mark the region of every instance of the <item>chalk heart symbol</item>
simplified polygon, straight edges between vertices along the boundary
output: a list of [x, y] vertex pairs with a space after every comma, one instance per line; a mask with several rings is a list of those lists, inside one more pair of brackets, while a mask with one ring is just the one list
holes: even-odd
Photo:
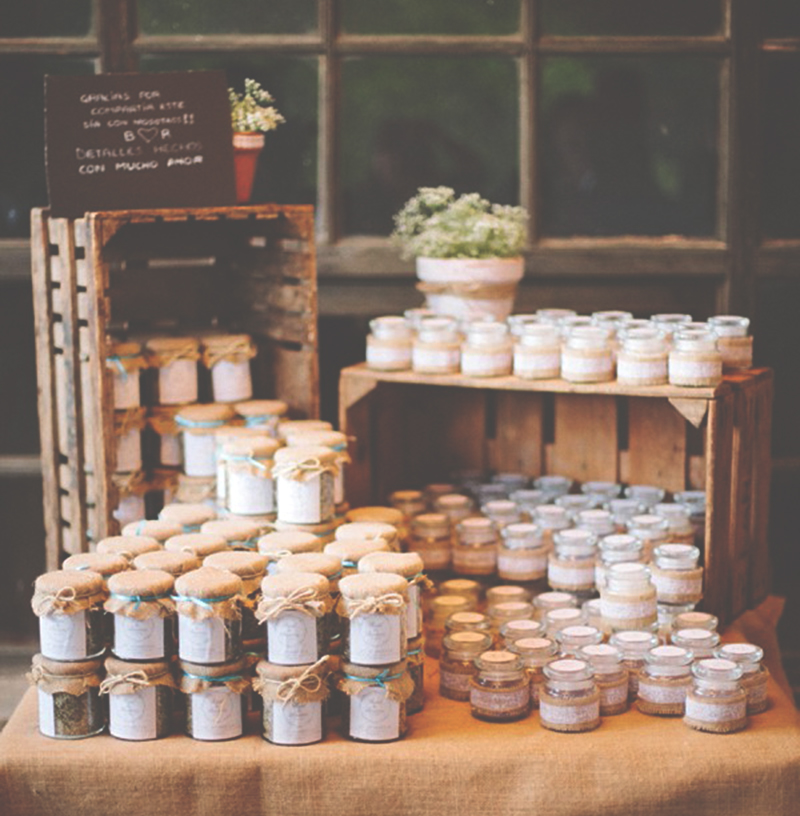
[[137, 131], [138, 135], [146, 142], [149, 143], [158, 136], [158, 127], [153, 127], [151, 128], [139, 128]]

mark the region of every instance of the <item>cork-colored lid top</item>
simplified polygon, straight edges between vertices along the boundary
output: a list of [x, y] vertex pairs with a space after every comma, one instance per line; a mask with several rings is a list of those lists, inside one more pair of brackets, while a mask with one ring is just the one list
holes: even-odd
[[122, 528], [122, 534], [126, 536], [143, 536], [153, 538], [162, 543], [172, 536], [177, 535], [183, 532], [183, 526], [175, 521], [166, 519], [154, 519], [152, 520], [142, 520], [129, 523]]
[[223, 443], [222, 450], [224, 456], [234, 456], [260, 458], [271, 458], [281, 446], [280, 441], [262, 433], [259, 437], [255, 435], [231, 439]]
[[123, 342], [111, 342], [107, 347], [108, 350], [111, 356], [126, 357], [130, 357], [142, 354], [142, 346], [141, 342], [125, 341]]
[[285, 556], [276, 562], [276, 571], [281, 574], [289, 572], [316, 572], [328, 578], [335, 578], [340, 573], [342, 568], [341, 559], [337, 556], [327, 553], [301, 553]]
[[106, 577], [129, 569], [131, 565], [127, 558], [121, 555], [112, 553], [79, 553], [69, 556], [62, 565], [62, 571], [83, 571], [88, 570]]
[[402, 576], [391, 573], [357, 573], [342, 578], [339, 583], [339, 588], [343, 598], [354, 600], [361, 600], [390, 593], [399, 594], [407, 601], [408, 597], [408, 581]]
[[275, 451], [274, 457], [276, 464], [297, 464], [309, 461], [317, 461], [322, 465], [331, 465], [337, 463], [337, 457], [336, 452], [328, 448], [317, 446], [298, 446], [296, 447], [283, 447]]
[[162, 570], [176, 577], [193, 570], [198, 569], [201, 565], [200, 559], [192, 553], [184, 552], [173, 552], [162, 550], [154, 552], [146, 553], [136, 557], [133, 562], [134, 568], [138, 570]]
[[203, 533], [188, 533], [175, 536], [167, 540], [165, 544], [165, 549], [172, 552], [190, 552], [201, 558], [228, 549], [228, 543], [222, 536]]
[[424, 571], [424, 563], [420, 555], [414, 552], [403, 553], [387, 552], [375, 552], [361, 558], [358, 563], [359, 572], [368, 573], [376, 572], [385, 573], [393, 573], [402, 576], [407, 579], [413, 578]]
[[208, 678], [222, 678], [236, 676], [245, 676], [248, 670], [246, 658], [243, 658], [238, 660], [227, 663], [212, 665], [199, 664], [181, 660], [178, 663], [181, 671], [185, 674], [203, 679]]
[[317, 419], [306, 419], [304, 420], [293, 420], [279, 423], [277, 431], [280, 438], [285, 440], [287, 434], [303, 429], [310, 430], [333, 430], [332, 423]]
[[247, 334], [210, 334], [202, 336], [202, 345], [206, 347], [221, 346], [226, 347], [233, 344], [247, 344], [252, 342], [251, 336]]
[[170, 671], [170, 664], [166, 661], [140, 662], [133, 662], [122, 660], [114, 656], [110, 656], [105, 659], [105, 668], [108, 676], [124, 676], [136, 672], [143, 672], [150, 679], [155, 679], [167, 675]]
[[40, 667], [46, 672], [51, 675], [61, 677], [83, 677], [102, 673], [103, 667], [103, 659], [75, 661], [58, 661], [46, 658], [41, 654], [34, 654], [32, 661], [33, 667]]
[[147, 597], [165, 595], [173, 591], [175, 580], [173, 575], [163, 570], [151, 569], [142, 570], [134, 569], [109, 577], [108, 584], [109, 591], [113, 594], [128, 597]]
[[171, 503], [164, 506], [159, 513], [159, 519], [174, 522], [184, 526], [189, 526], [200, 525], [207, 521], [215, 519], [217, 515], [215, 511], [207, 505], [199, 503]]
[[260, 438], [265, 435], [263, 427], [248, 427], [244, 425], [226, 425], [215, 430], [214, 435], [217, 446], [221, 446], [234, 439], [247, 438]]
[[275, 520], [274, 524], [275, 530], [281, 532], [292, 531], [309, 532], [327, 540], [332, 540], [327, 536], [332, 536], [336, 527], [336, 523], [335, 518], [318, 524], [296, 524], [279, 520]]
[[175, 582], [175, 589], [178, 595], [187, 597], [203, 599], [216, 598], [226, 598], [242, 593], [242, 582], [240, 578], [229, 571], [209, 566], [204, 566], [198, 569], [180, 576]]
[[440, 612], [445, 611], [448, 613], [462, 610], [466, 608], [469, 603], [468, 599], [460, 595], [441, 595], [432, 599], [432, 606]]
[[299, 531], [283, 531], [269, 533], [261, 537], [258, 541], [258, 551], [263, 554], [270, 554], [283, 552], [292, 554], [321, 552], [321, 541], [315, 534]]
[[192, 349], [196, 352], [199, 348], [199, 339], [190, 337], [157, 337], [146, 340], [146, 348], [151, 351], [158, 352], [172, 352], [187, 349]]
[[340, 525], [336, 530], [335, 535], [336, 540], [356, 539], [367, 540], [383, 540], [387, 542], [392, 542], [396, 540], [398, 535], [397, 528], [393, 525], [382, 522], [373, 522], [361, 521], [359, 522], [351, 522]]
[[277, 416], [282, 416], [286, 414], [288, 410], [288, 404], [279, 400], [249, 400], [233, 404], [234, 408], [239, 415], [246, 417]]
[[426, 513], [415, 516], [412, 521], [413, 528], [419, 533], [440, 536], [448, 535], [450, 530], [450, 522], [448, 516], [442, 513]]
[[215, 519], [202, 524], [200, 533], [223, 537], [228, 543], [239, 541], [247, 541], [259, 536], [262, 526], [259, 524], [240, 519]]
[[330, 594], [330, 583], [326, 577], [317, 573], [296, 571], [273, 575], [264, 577], [261, 583], [262, 595], [267, 599], [288, 597], [293, 592], [309, 588], [314, 590], [317, 596], [324, 596]]
[[101, 594], [105, 592], [105, 583], [102, 575], [91, 571], [66, 571], [60, 570], [45, 573], [37, 577], [35, 581], [35, 591], [47, 594], [55, 594], [62, 590], [70, 588], [75, 591], [75, 598], [83, 598]]
[[337, 556], [341, 559], [343, 566], [355, 566], [362, 558], [371, 553], [390, 551], [389, 545], [384, 541], [374, 540], [346, 539], [327, 543], [322, 552]]
[[156, 551], [162, 549], [161, 544], [155, 539], [144, 536], [116, 536], [103, 539], [97, 543], [96, 550], [98, 553], [105, 554], [109, 553], [114, 554], [123, 555], [131, 561], [137, 556], [146, 552]]
[[263, 577], [268, 563], [268, 557], [256, 553], [241, 551], [226, 551], [212, 554], [205, 559], [204, 566], [214, 567], [230, 571], [244, 580], [249, 580]]
[[235, 411], [229, 404], [219, 403], [210, 403], [185, 406], [175, 415], [178, 422], [184, 420], [190, 423], [201, 422], [206, 422], [227, 421], [233, 419], [236, 415]]
[[348, 439], [345, 433], [333, 430], [322, 430], [306, 429], [304, 430], [295, 430], [285, 434], [286, 444], [291, 447], [304, 446], [319, 446], [342, 449], [347, 447]]
[[347, 522], [376, 522], [389, 524], [395, 527], [404, 523], [404, 516], [402, 512], [396, 508], [380, 506], [367, 506], [349, 510], [346, 516]]

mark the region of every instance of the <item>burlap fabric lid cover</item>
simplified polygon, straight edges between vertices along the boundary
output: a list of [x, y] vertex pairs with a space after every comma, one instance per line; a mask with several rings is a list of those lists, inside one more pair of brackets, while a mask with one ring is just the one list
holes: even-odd
[[253, 684], [254, 691], [260, 694], [265, 702], [291, 703], [297, 705], [323, 701], [329, 697], [330, 689], [326, 681], [330, 669], [328, 656], [324, 656], [314, 664], [302, 666], [286, 666], [274, 664], [262, 659], [256, 666], [256, 678]]
[[349, 510], [346, 516], [347, 521], [352, 523], [361, 522], [371, 522], [388, 524], [396, 527], [403, 524], [405, 518], [402, 512], [396, 508], [379, 506], [368, 506]]
[[306, 446], [319, 446], [333, 448], [346, 449], [348, 439], [347, 435], [339, 431], [334, 430], [316, 429], [295, 429], [285, 434], [286, 444], [291, 447]]
[[322, 472], [338, 473], [338, 454], [328, 448], [314, 446], [282, 447], [276, 451], [274, 457], [273, 477], [289, 478], [298, 481], [305, 481], [318, 477]]
[[241, 551], [226, 551], [212, 554], [205, 559], [204, 565], [229, 571], [238, 576], [242, 581], [244, 595], [250, 595], [258, 590], [265, 573], [268, 562], [266, 557], [257, 553]]
[[144, 688], [151, 686], [165, 686], [171, 688], [176, 688], [176, 683], [171, 671], [169, 663], [165, 661], [149, 662], [131, 662], [122, 660], [110, 655], [105, 661], [106, 676], [100, 686], [100, 694], [132, 694]]
[[156, 433], [160, 435], [174, 435], [178, 433], [179, 429], [175, 419], [182, 406], [170, 405], [163, 406], [149, 406], [147, 410], [147, 425]]
[[202, 361], [209, 369], [223, 360], [231, 362], [245, 362], [256, 356], [257, 349], [250, 335], [242, 334], [223, 334], [219, 335], [207, 335], [202, 338]]
[[355, 568], [361, 559], [370, 553], [381, 552], [387, 552], [391, 549], [388, 544], [382, 540], [345, 539], [331, 542], [325, 545], [323, 552], [337, 556], [341, 559], [343, 567]]
[[274, 619], [285, 612], [296, 611], [318, 618], [332, 611], [333, 603], [330, 594], [330, 583], [324, 576], [316, 573], [298, 571], [264, 577], [261, 583], [262, 597], [256, 613], [259, 624]]
[[341, 571], [341, 559], [337, 556], [325, 553], [299, 553], [286, 556], [277, 561], [276, 566], [277, 573], [281, 574], [289, 572], [316, 572], [329, 579], [337, 577]]
[[192, 553], [186, 552], [173, 552], [162, 550], [156, 552], [146, 553], [136, 557], [133, 562], [134, 568], [140, 570], [162, 570], [176, 577], [193, 570], [198, 569], [201, 565], [200, 559]]
[[224, 685], [232, 692], [239, 694], [246, 692], [251, 687], [251, 681], [248, 675], [247, 659], [243, 658], [232, 662], [214, 665], [197, 664], [186, 661], [179, 661], [180, 668], [183, 673], [180, 679], [180, 690], [186, 694], [201, 693], [215, 686]]
[[160, 550], [162, 546], [156, 539], [144, 536], [113, 536], [101, 540], [97, 543], [96, 552], [103, 554], [115, 554], [124, 556], [130, 561], [142, 553]]
[[389, 553], [375, 552], [366, 556], [359, 561], [359, 573], [392, 573], [402, 576], [410, 582], [427, 582], [423, 575], [424, 563], [421, 557], [416, 552], [400, 553]]
[[70, 556], [62, 563], [62, 570], [69, 571], [80, 571], [89, 570], [97, 573], [105, 577], [130, 569], [131, 565], [128, 559], [121, 555], [112, 553], [78, 553]]
[[323, 420], [313, 419], [306, 419], [304, 420], [293, 420], [281, 422], [278, 426], [278, 437], [284, 441], [287, 435], [300, 430], [333, 430], [332, 423]]
[[200, 525], [205, 522], [216, 518], [216, 512], [208, 506], [203, 504], [185, 503], [172, 503], [164, 506], [159, 513], [159, 519], [166, 520], [180, 524], [182, 527]]
[[272, 473], [268, 464], [281, 446], [281, 442], [266, 435], [232, 439], [225, 442], [222, 447], [222, 458], [227, 468], [249, 470], [255, 475], [261, 475], [268, 479]]
[[228, 549], [228, 543], [222, 536], [203, 533], [186, 533], [169, 538], [165, 544], [165, 550], [173, 552], [189, 552], [202, 559], [211, 554]]
[[175, 520], [161, 519], [147, 520], [143, 519], [138, 521], [129, 523], [122, 528], [122, 534], [125, 536], [142, 536], [152, 538], [162, 543], [172, 536], [183, 532], [183, 526]]
[[175, 604], [170, 596], [174, 589], [175, 578], [170, 573], [160, 570], [143, 570], [135, 569], [111, 577], [108, 582], [110, 596], [103, 606], [107, 612], [141, 620], [157, 617], [169, 617], [175, 613]]
[[409, 667], [423, 665], [425, 659], [424, 648], [424, 635], [421, 634], [415, 638], [407, 640], [407, 663]]
[[262, 525], [241, 519], [217, 519], [203, 523], [200, 533], [222, 536], [230, 545], [243, 542], [249, 542], [260, 535]]
[[397, 615], [404, 614], [408, 599], [408, 581], [402, 576], [390, 573], [357, 573], [340, 579], [339, 586], [341, 596], [338, 608], [339, 614], [344, 617], [353, 618], [361, 614], [390, 614]]
[[27, 676], [28, 682], [47, 694], [66, 693], [76, 697], [83, 694], [90, 688], [97, 688], [101, 684], [103, 669], [103, 659], [82, 661], [76, 662], [50, 660], [39, 653], [33, 656], [31, 672]]
[[340, 525], [337, 529], [335, 535], [337, 540], [351, 539], [374, 540], [378, 539], [386, 541], [391, 546], [396, 542], [398, 535], [397, 529], [394, 525], [383, 522], [367, 521], [359, 521], [357, 522], [350, 522]]
[[271, 562], [291, 554], [310, 553], [321, 553], [322, 545], [319, 538], [311, 533], [299, 531], [270, 532], [258, 540], [258, 551], [267, 556]]
[[164, 367], [178, 360], [199, 360], [199, 342], [196, 338], [186, 337], [157, 337], [148, 339], [146, 343], [146, 354], [151, 365]]
[[386, 666], [370, 667], [352, 664], [342, 660], [341, 673], [337, 678], [336, 683], [337, 689], [349, 696], [355, 696], [371, 686], [379, 686], [384, 689], [387, 698], [401, 703], [406, 701], [414, 691], [414, 682], [406, 670], [407, 662], [405, 660]]
[[286, 414], [288, 410], [288, 404], [279, 400], [248, 400], [240, 402], [234, 404], [234, 408], [239, 415], [248, 418], [273, 417], [282, 416]]
[[48, 615], [71, 615], [103, 602], [107, 596], [107, 591], [103, 577], [97, 573], [89, 571], [52, 571], [39, 576], [36, 580], [34, 593], [31, 603], [33, 611], [37, 616]]
[[241, 579], [229, 571], [205, 566], [181, 576], [175, 582], [178, 613], [194, 620], [202, 620], [214, 617], [229, 620], [237, 620], [241, 618], [240, 600], [243, 588]]
[[217, 403], [184, 406], [176, 415], [176, 421], [182, 431], [192, 434], [212, 434], [223, 423], [234, 419], [236, 415], [234, 410], [229, 404]]
[[109, 355], [106, 360], [106, 367], [120, 374], [129, 374], [134, 373], [141, 369], [146, 368], [148, 364], [143, 354], [142, 343], [127, 341], [125, 342], [113, 342], [108, 346]]
[[225, 425], [214, 430], [215, 443], [219, 449], [228, 442], [236, 439], [263, 438], [266, 430], [262, 427], [248, 427], [244, 425]]

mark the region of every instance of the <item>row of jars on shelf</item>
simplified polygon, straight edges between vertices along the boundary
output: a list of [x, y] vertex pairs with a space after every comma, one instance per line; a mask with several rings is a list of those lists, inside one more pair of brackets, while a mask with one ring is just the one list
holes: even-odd
[[747, 369], [752, 366], [752, 337], [748, 335], [749, 319], [737, 316], [714, 316], [706, 322], [693, 322], [690, 315], [656, 315], [648, 320], [634, 320], [629, 312], [598, 312], [591, 316], [566, 315], [554, 321], [541, 314], [510, 316], [505, 323], [485, 318], [466, 321], [415, 311], [408, 316], [385, 316], [372, 319], [367, 339], [366, 358], [368, 367], [382, 371], [412, 370], [422, 374], [461, 374], [477, 377], [515, 376], [526, 379], [561, 379], [579, 384], [612, 381], [634, 387], [667, 384], [691, 387], [715, 386], [722, 378], [723, 370]]

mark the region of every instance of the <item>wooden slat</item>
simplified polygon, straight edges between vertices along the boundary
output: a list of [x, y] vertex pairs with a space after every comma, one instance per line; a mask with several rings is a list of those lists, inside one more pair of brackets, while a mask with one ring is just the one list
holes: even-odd
[[366, 381], [356, 381], [342, 377], [339, 382], [339, 429], [352, 438], [348, 445], [351, 461], [346, 470], [346, 486], [348, 501], [355, 507], [373, 504], [372, 457], [374, 441], [371, 426], [372, 409], [375, 401], [374, 382], [370, 388]]
[[773, 381], [771, 373], [762, 379], [757, 386], [755, 402], [755, 432], [753, 440], [754, 450], [754, 473], [752, 482], [753, 494], [752, 502], [753, 510], [753, 524], [752, 549], [749, 555], [750, 564], [748, 597], [750, 607], [754, 607], [769, 594], [771, 583], [771, 571], [769, 537], [769, 508], [771, 473], [771, 448]]
[[667, 401], [630, 397], [628, 401], [628, 441], [626, 482], [657, 485], [671, 492], [685, 490], [687, 481], [686, 421]]
[[535, 393], [494, 392], [495, 397], [496, 417], [495, 437], [490, 450], [489, 465], [493, 471], [523, 473], [531, 477], [540, 476], [544, 471], [543, 406], [544, 395]]
[[595, 480], [618, 481], [617, 412], [616, 399], [612, 396], [579, 395], [573, 394], [556, 394], [554, 398], [555, 412], [555, 436], [550, 463], [552, 472], [580, 481]]

